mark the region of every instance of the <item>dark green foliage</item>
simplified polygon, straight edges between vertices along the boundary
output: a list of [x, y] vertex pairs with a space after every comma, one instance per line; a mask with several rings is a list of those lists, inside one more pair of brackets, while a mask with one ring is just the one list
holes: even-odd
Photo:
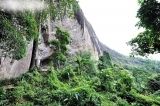
[[159, 21], [160, 17], [159, 18], [160, 13], [159, 12], [160, 8], [159, 5], [160, 5], [159, 1], [155, 0], [141, 0], [140, 2], [139, 0], [140, 6], [140, 7], [138, 11], [137, 12], [137, 18], [141, 19], [140, 20], [137, 24], [136, 26], [144, 28], [146, 30], [143, 32], [139, 33], [137, 37], [128, 42], [129, 45], [132, 46], [132, 51], [133, 49], [132, 55], [139, 55], [144, 56], [148, 54], [152, 54], [160, 51], [160, 41], [159, 36], [160, 30], [159, 32], [160, 25]]
[[99, 59], [101, 63], [98, 64], [99, 71], [100, 70], [108, 68], [112, 68], [112, 66], [111, 59], [108, 52], [104, 51], [102, 56], [99, 57]]
[[61, 65], [65, 65], [64, 64], [66, 60], [66, 59], [65, 55], [60, 52], [54, 52], [51, 57], [51, 61], [53, 61], [55, 69], [57, 66], [58, 68], [59, 63], [57, 62], [59, 61]]
[[56, 27], [57, 31], [56, 29], [56, 35], [55, 35], [57, 39], [58, 40], [53, 40], [49, 43], [53, 45], [53, 49], [56, 51], [52, 54], [51, 59], [52, 62], [53, 60], [54, 67], [56, 68], [58, 67], [59, 69], [60, 65], [64, 65], [64, 64], [66, 60], [66, 55], [65, 57], [67, 50], [67, 49], [66, 45], [69, 44], [70, 40], [70, 36], [68, 32], [63, 30], [58, 27]]
[[64, 69], [60, 71], [59, 70], [58, 77], [60, 80], [61, 81], [67, 81], [74, 77], [75, 76], [75, 72], [74, 74], [73, 70], [71, 66], [69, 66]]
[[139, 27], [143, 27], [147, 29], [150, 29], [154, 31], [155, 29], [155, 31], [159, 31], [160, 26], [158, 21], [159, 19], [159, 12], [160, 8], [159, 5], [160, 3], [156, 0], [143, 0], [140, 5], [140, 7], [137, 13], [137, 18], [141, 19], [140, 20], [137, 24]]
[[154, 91], [160, 90], [160, 74], [159, 74], [154, 77], [150, 79], [149, 78], [148, 84], [149, 88]]

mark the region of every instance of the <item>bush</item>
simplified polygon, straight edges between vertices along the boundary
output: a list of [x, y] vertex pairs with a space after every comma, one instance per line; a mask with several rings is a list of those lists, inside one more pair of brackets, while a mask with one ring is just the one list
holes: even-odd
[[150, 79], [149, 78], [148, 84], [149, 88], [154, 91], [160, 90], [160, 74], [156, 76]]
[[74, 77], [75, 75], [75, 74], [72, 69], [71, 66], [69, 66], [64, 69], [60, 71], [59, 70], [58, 77], [61, 82], [62, 81], [67, 81]]
[[114, 74], [112, 70], [108, 68], [103, 70], [98, 74], [100, 75], [98, 75], [101, 80], [101, 84], [102, 85], [98, 86], [97, 90], [100, 91], [98, 90], [102, 91], [107, 90], [105, 91], [114, 92], [116, 91], [114, 83]]

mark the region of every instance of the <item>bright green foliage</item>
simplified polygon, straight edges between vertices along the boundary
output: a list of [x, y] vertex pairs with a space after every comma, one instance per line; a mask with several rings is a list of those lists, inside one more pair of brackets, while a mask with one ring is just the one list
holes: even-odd
[[131, 71], [134, 78], [135, 84], [134, 82], [135, 89], [136, 87], [137, 92], [141, 93], [146, 94], [147, 89], [148, 91], [147, 84], [148, 80], [148, 76], [151, 76], [153, 74], [151, 73], [150, 72], [145, 70], [146, 69], [134, 68], [129, 71]]
[[[92, 71], [97, 69], [91, 67], [98, 65], [94, 62], [91, 62], [92, 59], [89, 56], [88, 52], [84, 52], [77, 54], [82, 59], [84, 58], [91, 63], [86, 65], [83, 63], [82, 67], [86, 68], [86, 71], [80, 71], [83, 73], [81, 75], [77, 74], [77, 70], [75, 64], [77, 60], [76, 58], [63, 69], [61, 70], [52, 70], [52, 63], [50, 69], [46, 72], [39, 73], [36, 68], [32, 73], [28, 72], [24, 74], [17, 78], [8, 79], [0, 81], [0, 105], [13, 106], [35, 106], [33, 105], [43, 106], [47, 105], [48, 106], [153, 106], [160, 106], [160, 100], [158, 96], [158, 91], [153, 94], [148, 90], [146, 88], [146, 93], [137, 92], [135, 86], [137, 82], [134, 80], [136, 75], [139, 74], [144, 74], [142, 70], [142, 73], [138, 71], [134, 73], [134, 77], [132, 71], [123, 70], [118, 66], [97, 71], [95, 71], [93, 75]], [[145, 74], [148, 76], [144, 76], [147, 78], [151, 75]], [[142, 82], [144, 80], [137, 80]], [[89, 68], [86, 66], [89, 65]]]
[[122, 92], [126, 92], [127, 90], [127, 92], [131, 91], [131, 90], [133, 86], [133, 80], [132, 75], [128, 72], [124, 70], [123, 69], [120, 73], [121, 80], [120, 78], [117, 82], [117, 86], [116, 87], [118, 91]]
[[78, 65], [78, 66], [77, 70], [79, 74], [82, 74], [82, 71], [86, 71], [89, 75], [94, 76], [96, 72], [96, 66], [95, 68], [96, 62], [93, 58], [91, 53], [87, 51], [80, 51], [76, 57], [76, 61], [75, 61]]
[[144, 1], [142, 0], [137, 0], [139, 5]]
[[[27, 41], [33, 40], [37, 35], [38, 33], [37, 27], [37, 23], [35, 21], [32, 13], [27, 14], [25, 13], [19, 13], [18, 15], [16, 14], [11, 14], [6, 12], [0, 11], [0, 21], [1, 19], [0, 26], [0, 43], [2, 44], [1, 49], [2, 49], [7, 52], [8, 52], [8, 56], [9, 55], [13, 54], [12, 55], [13, 58], [18, 60], [24, 57], [26, 53], [26, 51], [27, 45], [25, 39], [24, 41], [24, 37], [25, 37]], [[12, 19], [14, 18], [18, 20], [16, 20]], [[5, 55], [7, 55], [6, 53]]]
[[[49, 70], [47, 73], [42, 75], [35, 70], [33, 73], [27, 73], [23, 75], [16, 79], [9, 80], [8, 84], [13, 84], [13, 88], [8, 88], [0, 87], [0, 97], [1, 99], [0, 104], [3, 105], [15, 105], [13, 104], [20, 105], [39, 105], [49, 105], [54, 106], [55, 104], [61, 106], [82, 106], [86, 105], [90, 106], [94, 105], [95, 106], [101, 106], [101, 99], [99, 95], [91, 88], [89, 86], [81, 85], [80, 85], [76, 87], [72, 87], [70, 86], [66, 83], [60, 81], [59, 78], [61, 79], [62, 77], [66, 76], [63, 71], [59, 71], [63, 73], [61, 74], [53, 70]], [[5, 86], [6, 84], [3, 83], [3, 81], [1, 81], [0, 84]], [[66, 72], [71, 69], [70, 68], [66, 68], [65, 70]], [[73, 77], [69, 77], [72, 78], [69, 80], [73, 79]], [[72, 71], [68, 71], [71, 72], [72, 74]]]
[[60, 27], [56, 27], [57, 31], [56, 29], [56, 35], [55, 35], [57, 39], [58, 39], [61, 44], [69, 44], [70, 42], [70, 36], [68, 32], [59, 28]]
[[141, 0], [140, 3], [140, 7], [137, 13], [137, 18], [141, 19], [140, 20], [137, 24], [136, 26], [144, 28], [146, 30], [143, 32], [139, 33], [137, 37], [128, 42], [128, 44], [132, 46], [132, 55], [138, 55], [145, 56], [147, 54], [152, 54], [160, 51], [160, 40], [159, 35], [160, 33], [159, 28], [160, 30], [160, 25], [159, 21], [160, 19], [159, 14], [160, 6], [159, 8], [160, 3], [156, 0]]
[[97, 90], [100, 91], [98, 90], [103, 91], [115, 92], [116, 91], [115, 87], [114, 78], [115, 77], [114, 74], [116, 73], [112, 72], [114, 71], [108, 68], [103, 70], [99, 73], [99, 77], [101, 80], [101, 85], [99, 85]]
[[66, 56], [65, 56], [68, 49], [67, 49], [66, 45], [69, 44], [70, 40], [70, 36], [68, 32], [63, 30], [58, 27], [56, 27], [57, 31], [56, 29], [56, 33], [55, 35], [57, 39], [55, 40], [53, 40], [49, 43], [53, 45], [53, 49], [56, 51], [52, 54], [51, 60], [52, 60], [54, 64], [54, 68], [55, 66], [56, 68], [60, 66], [60, 65], [64, 65], [64, 64], [66, 60]]
[[113, 67], [111, 61], [111, 57], [110, 59], [109, 53], [108, 53], [105, 51], [104, 51], [102, 56], [99, 57], [99, 59], [101, 63], [98, 64], [99, 71], [100, 70], [108, 68], [112, 68]]

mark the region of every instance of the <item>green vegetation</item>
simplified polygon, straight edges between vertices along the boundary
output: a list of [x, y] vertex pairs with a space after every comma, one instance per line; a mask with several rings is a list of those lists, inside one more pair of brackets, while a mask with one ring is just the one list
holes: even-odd
[[[38, 34], [37, 25], [37, 24], [33, 17], [34, 17], [32, 13], [27, 13], [29, 14], [23, 13], [19, 13], [18, 15], [15, 13], [11, 14], [3, 11], [0, 11], [0, 21], [1, 19], [0, 26], [1, 26], [0, 31], [0, 38], [1, 36], [0, 43], [2, 44], [1, 49], [8, 53], [3, 55], [10, 56], [12, 55], [13, 58], [18, 60], [24, 57], [26, 53], [26, 48], [27, 48], [26, 44], [26, 40], [29, 41], [33, 40]], [[17, 18], [17, 20], [12, 20], [15, 18]], [[24, 36], [27, 39], [25, 40], [24, 41]], [[25, 21], [24, 19], [25, 17]], [[14, 46], [13, 44], [14, 42]]]
[[146, 30], [143, 32], [139, 33], [137, 37], [128, 42], [129, 45], [132, 46], [132, 54], [130, 55], [136, 55], [147, 56], [149, 54], [153, 54], [157, 52], [159, 53], [160, 49], [160, 39], [159, 37], [160, 31], [159, 29], [160, 27], [159, 18], [160, 20], [159, 13], [160, 15], [159, 10], [160, 10], [159, 3], [160, 5], [159, 1], [155, 0], [138, 0], [140, 7], [138, 11], [137, 12], [137, 19], [138, 17], [140, 21], [135, 25], [139, 27], [139, 28], [143, 28]]
[[109, 48], [105, 45], [101, 43], [101, 46], [104, 51], [108, 52], [110, 56], [112, 61], [120, 66], [122, 66], [124, 68], [128, 70], [132, 70], [137, 69], [143, 70], [149, 72], [147, 71], [154, 72], [160, 72], [160, 61], [145, 59], [140, 58], [136, 57], [133, 57], [125, 56]]
[[99, 57], [100, 62], [101, 62], [98, 66], [99, 70], [105, 69], [108, 68], [112, 68], [111, 58], [110, 57], [108, 52], [104, 51], [102, 56]]
[[56, 29], [56, 33], [55, 35], [57, 39], [51, 41], [51, 42], [49, 43], [53, 45], [52, 50], [53, 48], [54, 52], [51, 57], [51, 61], [53, 61], [53, 64], [55, 68], [59, 68], [61, 66], [59, 65], [64, 65], [64, 64], [66, 60], [66, 56], [65, 56], [68, 49], [67, 48], [67, 44], [69, 44], [70, 40], [70, 36], [68, 32], [63, 30], [58, 27], [56, 27], [57, 31]]
[[[159, 80], [159, 76], [155, 76], [152, 72], [147, 72], [148, 74], [143, 70], [139, 71], [130, 71], [122, 69], [122, 67], [116, 64], [109, 68], [105, 68], [101, 70], [98, 70], [98, 62], [94, 60], [89, 52], [80, 52], [76, 57], [68, 58], [64, 68], [60, 70], [61, 69], [53, 70], [51, 63], [50, 67], [47, 72], [38, 72], [37, 68], [33, 70], [35, 71], [25, 73], [19, 77], [10, 79], [2, 80], [0, 82], [0, 105], [15, 106], [33, 106], [35, 105], [40, 106], [44, 105], [55, 106], [160, 106], [160, 100], [158, 90], [155, 91], [150, 85], [153, 85], [149, 82], [154, 82], [154, 86], [160, 84], [152, 81], [153, 80]], [[108, 62], [104, 62], [104, 66], [107, 66], [113, 64], [109, 59]], [[105, 51], [103, 56], [105, 57], [107, 53]], [[81, 70], [81, 74], [77, 71]], [[153, 75], [153, 78], [148, 78]]]
[[[160, 67], [158, 61], [153, 61], [137, 58], [129, 58], [117, 53], [103, 45], [101, 46], [104, 50], [103, 55], [99, 57], [99, 60], [95, 60], [92, 56], [90, 52], [84, 51], [79, 52], [75, 57], [66, 58], [67, 47], [66, 46], [70, 41], [69, 33], [57, 27], [56, 35], [56, 39], [50, 42], [53, 46], [52, 48], [54, 52], [51, 57], [51, 62], [47, 72], [39, 72], [37, 68], [32, 68], [33, 70], [15, 78], [0, 80], [0, 105], [3, 106], [69, 106], [160, 106], [160, 75], [158, 74]], [[0, 30], [0, 42], [4, 51], [8, 53], [7, 55], [19, 60], [25, 56], [28, 41], [34, 40], [34, 46], [38, 44], [37, 39], [38, 31], [38, 27], [44, 23], [49, 13], [51, 18], [55, 18], [57, 15], [64, 16], [66, 12], [71, 15], [73, 14], [72, 8], [76, 8], [76, 4], [74, 0], [65, 0], [61, 1], [57, 0], [52, 1], [48, 0], [44, 1], [50, 4], [48, 8], [40, 12], [24, 11], [14, 12], [12, 13], [4, 10], [0, 10], [1, 29]], [[154, 0], [138, 0], [141, 7], [138, 12], [137, 17], [141, 19], [137, 26], [146, 28], [145, 32], [139, 34], [138, 37], [129, 42], [130, 45], [134, 47], [133, 53], [137, 53], [140, 55], [145, 55], [148, 53], [153, 53], [158, 50], [159, 42], [157, 38], [159, 26], [157, 8], [159, 9], [158, 2]], [[134, 46], [138, 43], [138, 48]], [[140, 67], [135, 67], [134, 65], [142, 66]], [[15, 45], [11, 45], [14, 41]], [[63, 68], [59, 67], [63, 64]], [[54, 1], [55, 5], [52, 5]], [[149, 21], [153, 19], [153, 22]], [[111, 61], [111, 58], [114, 62]], [[110, 59], [109, 53], [111, 57]]]

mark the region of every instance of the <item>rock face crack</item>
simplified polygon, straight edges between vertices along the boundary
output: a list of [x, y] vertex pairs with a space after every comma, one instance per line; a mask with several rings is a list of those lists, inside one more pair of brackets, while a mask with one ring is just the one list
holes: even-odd
[[32, 70], [34, 68], [36, 60], [36, 54], [38, 47], [38, 41], [36, 40], [34, 40], [33, 45], [32, 53], [30, 65], [29, 69]]

